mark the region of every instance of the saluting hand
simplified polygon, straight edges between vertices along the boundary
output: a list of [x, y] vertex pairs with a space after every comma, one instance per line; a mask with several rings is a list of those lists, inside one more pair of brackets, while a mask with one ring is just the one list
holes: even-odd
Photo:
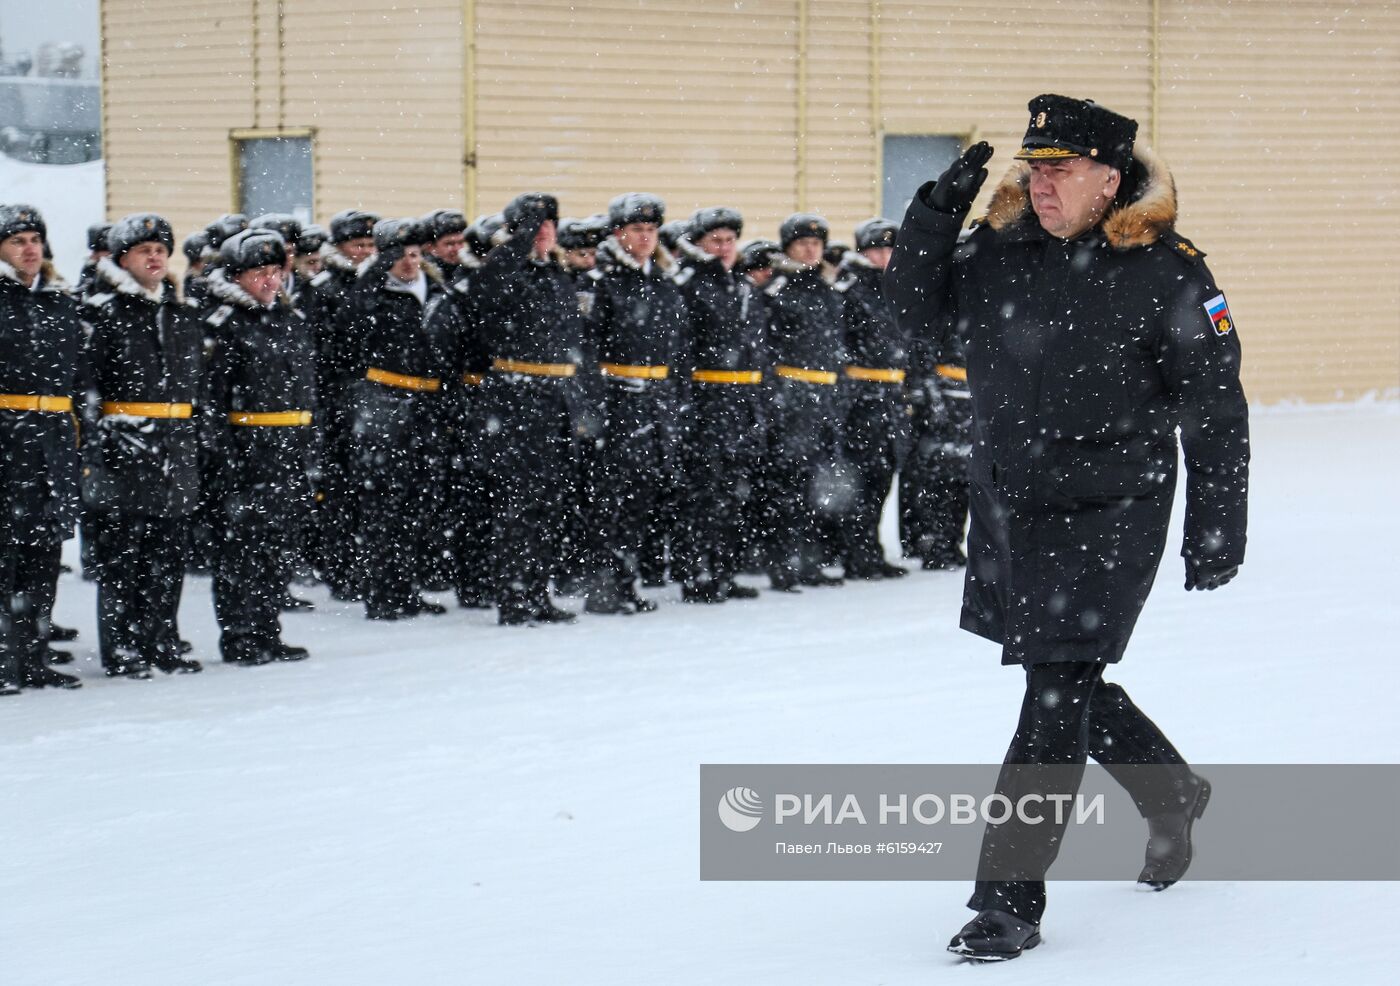
[[919, 196], [924, 203], [934, 210], [953, 215], [962, 215], [968, 211], [988, 176], [986, 165], [993, 155], [994, 149], [986, 141], [980, 141], [970, 147], [933, 183], [927, 183], [919, 190]]

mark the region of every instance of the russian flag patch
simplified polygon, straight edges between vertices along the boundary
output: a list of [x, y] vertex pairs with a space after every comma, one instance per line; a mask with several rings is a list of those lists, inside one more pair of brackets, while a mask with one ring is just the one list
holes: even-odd
[[1204, 303], [1204, 307], [1217, 335], [1224, 336], [1230, 333], [1233, 329], [1233, 320], [1224, 295], [1218, 294]]

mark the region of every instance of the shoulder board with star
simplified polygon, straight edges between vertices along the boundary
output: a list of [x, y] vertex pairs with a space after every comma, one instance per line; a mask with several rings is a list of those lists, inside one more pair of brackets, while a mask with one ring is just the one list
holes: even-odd
[[843, 294], [856, 284], [856, 279], [853, 274], [848, 274], [833, 284], [833, 289], [838, 292]]
[[328, 282], [332, 276], [332, 271], [328, 269], [324, 269], [313, 277], [310, 281], [310, 284], [318, 287]]
[[769, 296], [776, 296], [779, 291], [789, 282], [785, 275], [777, 275], [764, 290], [764, 293]]
[[452, 290], [461, 295], [467, 295], [471, 293], [470, 280], [465, 277], [456, 281], [452, 286]]
[[222, 327], [234, 310], [232, 305], [225, 304], [221, 306], [212, 313], [205, 319], [206, 323], [218, 327]]
[[1201, 264], [1206, 255], [1204, 251], [1197, 247], [1186, 238], [1173, 230], [1163, 233], [1162, 242], [1181, 258], [1193, 264]]
[[114, 293], [107, 292], [91, 295], [85, 300], [85, 304], [94, 308], [98, 308], [110, 301], [115, 297]]
[[586, 272], [585, 277], [594, 282], [600, 282], [605, 276], [604, 271], [596, 267]]
[[694, 267], [687, 266], [683, 268], [675, 274], [673, 279], [678, 286], [684, 286], [693, 278], [695, 271]]

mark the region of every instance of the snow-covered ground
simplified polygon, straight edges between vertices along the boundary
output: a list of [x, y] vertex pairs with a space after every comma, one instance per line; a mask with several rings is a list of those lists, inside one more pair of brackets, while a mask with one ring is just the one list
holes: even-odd
[[86, 231], [88, 226], [105, 218], [104, 162], [100, 160], [76, 165], [41, 165], [18, 161], [0, 154], [0, 203], [23, 203], [35, 206], [44, 217], [58, 270], [69, 283], [75, 282], [87, 254]]
[[[313, 647], [307, 663], [250, 670], [211, 664], [204, 674], [145, 682], [105, 681], [96, 673], [91, 586], [65, 577], [57, 619], [79, 626], [80, 693], [27, 693], [0, 706], [0, 981], [9, 986], [77, 984], [700, 984], [928, 984], [973, 975], [1003, 983], [1392, 983], [1400, 934], [1400, 890], [1393, 884], [1184, 883], [1163, 894], [1137, 894], [1128, 882], [1052, 884], [1042, 947], [1015, 963], [971, 972], [942, 950], [965, 918], [966, 885], [947, 883], [701, 883], [698, 878], [698, 765], [708, 762], [999, 762], [1019, 707], [1020, 675], [999, 665], [995, 648], [955, 629], [961, 577], [920, 572], [899, 583], [855, 585], [708, 609], [668, 603], [653, 616], [584, 619], [573, 627], [504, 630], [479, 611], [377, 626], [317, 591], [318, 612], [286, 618], [287, 639]], [[1126, 660], [1113, 674], [1196, 762], [1395, 762], [1400, 756], [1395, 700], [1399, 691], [1400, 407], [1380, 405], [1257, 415], [1249, 560], [1239, 580], [1218, 593], [1183, 593], [1178, 558], [1169, 557]], [[206, 580], [188, 583], [181, 625], [207, 660], [216, 642]]]

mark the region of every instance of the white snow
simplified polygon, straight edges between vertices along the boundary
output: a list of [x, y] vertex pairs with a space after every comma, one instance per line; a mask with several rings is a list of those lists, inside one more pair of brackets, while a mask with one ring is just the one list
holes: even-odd
[[[1016, 718], [1021, 682], [992, 646], [956, 629], [961, 576], [920, 572], [900, 583], [855, 585], [714, 608], [681, 606], [668, 591], [660, 613], [628, 618], [586, 618], [572, 628], [502, 629], [480, 611], [378, 626], [315, 590], [318, 612], [286, 618], [286, 639], [313, 647], [311, 662], [251, 670], [210, 664], [204, 674], [146, 682], [106, 681], [96, 673], [92, 586], [65, 576], [56, 616], [83, 631], [76, 648], [85, 689], [0, 700], [0, 980], [7, 984], [610, 984], [926, 984], [968, 974], [943, 946], [967, 918], [967, 885], [948, 883], [701, 883], [698, 878], [698, 765], [708, 762], [999, 762]], [[1195, 762], [1396, 762], [1400, 621], [1399, 408], [1372, 406], [1256, 416], [1249, 558], [1238, 581], [1213, 594], [1182, 592], [1179, 560], [1171, 553], [1124, 663], [1111, 674]], [[1016, 962], [975, 972], [984, 981], [1058, 983], [1376, 983], [1393, 981], [1400, 897], [1394, 884], [1184, 883], [1163, 894], [1138, 893], [1125, 882], [1052, 884], [1042, 946]], [[188, 581], [181, 626], [208, 660], [216, 640], [206, 579]]]
[[100, 160], [76, 165], [44, 165], [18, 161], [0, 153], [0, 203], [11, 204], [23, 203], [35, 206], [44, 217], [48, 230], [48, 237], [58, 270], [70, 284], [75, 282], [88, 253], [86, 241], [87, 226], [105, 219], [104, 162]]

